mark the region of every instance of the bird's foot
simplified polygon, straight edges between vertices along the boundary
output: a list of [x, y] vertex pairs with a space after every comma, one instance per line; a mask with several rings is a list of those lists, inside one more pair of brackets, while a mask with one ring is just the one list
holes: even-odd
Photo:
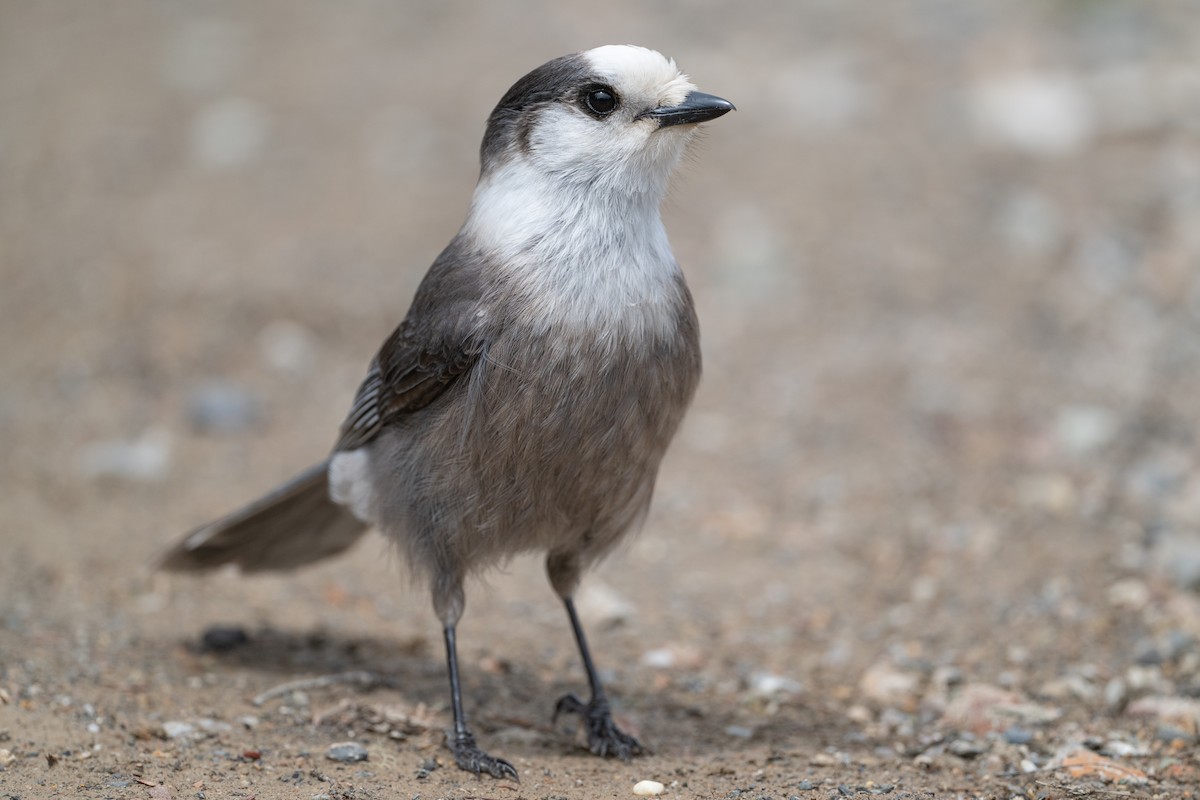
[[573, 694], [567, 694], [558, 701], [555, 708], [554, 717], [555, 722], [561, 714], [578, 714], [585, 724], [589, 750], [600, 757], [613, 756], [628, 762], [632, 756], [642, 754], [644, 749], [640, 742], [634, 737], [624, 732], [613, 723], [607, 700], [595, 700], [585, 703]]
[[460, 769], [477, 774], [486, 773], [495, 778], [502, 779], [507, 778], [519, 782], [518, 773], [511, 763], [503, 759], [493, 757], [484, 752], [477, 746], [473, 735], [466, 733], [456, 735], [448, 742], [449, 746], [455, 757], [456, 764]]

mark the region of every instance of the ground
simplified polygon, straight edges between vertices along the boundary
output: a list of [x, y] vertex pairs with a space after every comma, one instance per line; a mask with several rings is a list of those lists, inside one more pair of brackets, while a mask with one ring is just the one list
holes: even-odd
[[[642, 779], [664, 783], [666, 797], [1194, 797], [1200, 784], [1195, 746], [1200, 705], [1200, 404], [1200, 15], [1195, 2], [818, 2], [583, 6], [443, 3], [121, 3], [0, 4], [0, 501], [0, 795], [15, 798], [622, 798]], [[471, 192], [484, 117], [513, 79], [550, 56], [623, 40], [660, 48], [739, 111], [712, 123], [678, 178], [664, 217], [700, 308], [706, 364], [703, 388], [665, 464], [645, 531], [588, 578], [580, 604], [620, 720], [652, 750], [629, 764], [592, 758], [551, 714], [556, 698], [585, 684], [565, 619], [535, 559], [518, 560], [472, 587], [460, 635], [467, 705], [483, 746], [517, 765], [520, 784], [456, 771], [441, 743], [449, 718], [440, 636], [427, 599], [379, 537], [320, 567], [282, 577], [182, 579], [147, 569], [158, 548], [324, 456], [374, 349], [400, 317], [423, 270], [457, 228]], [[302, 682], [356, 670], [384, 677], [376, 685]], [[347, 741], [362, 746], [367, 760], [342, 764], [326, 754]]]

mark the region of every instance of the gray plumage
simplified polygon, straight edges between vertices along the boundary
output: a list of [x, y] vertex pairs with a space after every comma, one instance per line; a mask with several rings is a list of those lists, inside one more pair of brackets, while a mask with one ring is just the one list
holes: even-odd
[[524, 551], [544, 552], [551, 584], [567, 605], [592, 682], [593, 702], [566, 706], [600, 728], [592, 749], [627, 756], [641, 747], [613, 726], [570, 600], [583, 570], [604, 555], [645, 517], [658, 467], [698, 384], [701, 366], [698, 327], [691, 296], [667, 242], [658, 209], [670, 176], [698, 122], [722, 115], [733, 105], [697, 91], [662, 55], [639, 48], [610, 46], [550, 61], [514, 84], [491, 114], [481, 149], [482, 174], [465, 225], [429, 269], [404, 320], [373, 358], [331, 457], [264, 498], [189, 535], [159, 561], [166, 570], [201, 570], [232, 562], [245, 570], [288, 569], [343, 551], [371, 524], [402, 546], [415, 573], [430, 582], [435, 610], [446, 629], [456, 727], [455, 754], [463, 768], [515, 776], [512, 766], [475, 748], [459, 707], [454, 628], [464, 609], [463, 582], [468, 575]]
[[[504, 270], [460, 251], [470, 245], [460, 236], [434, 266], [418, 295], [414, 314], [378, 356], [372, 375], [387, 375], [415, 361], [411, 343], [458, 342], [457, 348], [435, 357], [426, 376], [405, 375], [403, 393], [376, 389], [373, 376], [364, 385], [362, 403], [382, 409], [364, 415], [375, 430], [366, 447], [373, 499], [366, 516], [402, 542], [412, 563], [435, 579], [434, 607], [443, 621], [454, 621], [462, 611], [462, 579], [471, 571], [525, 550], [547, 551], [552, 581], [561, 595], [571, 594], [581, 568], [605, 553], [640, 518], [648, 505], [658, 464], [696, 386], [700, 369], [698, 330], [689, 292], [681, 279], [672, 281], [660, 304], [674, 319], [669, 335], [650, 341], [629, 336], [634, 324], [620, 320], [602, 333], [572, 328], [548, 314], [545, 306], [521, 296], [520, 283], [504, 277]], [[409, 393], [420, 392], [422, 402], [440, 387], [441, 393], [414, 415]], [[356, 447], [362, 434], [349, 426], [342, 441]], [[396, 386], [398, 381], [383, 379], [380, 386]]]
[[289, 570], [333, 556], [351, 547], [367, 529], [367, 525], [329, 498], [327, 474], [328, 460], [310, 468], [266, 495], [244, 507], [197, 530], [159, 557], [158, 568], [170, 571], [191, 571], [209, 569], [231, 564], [248, 573], [270, 570]]

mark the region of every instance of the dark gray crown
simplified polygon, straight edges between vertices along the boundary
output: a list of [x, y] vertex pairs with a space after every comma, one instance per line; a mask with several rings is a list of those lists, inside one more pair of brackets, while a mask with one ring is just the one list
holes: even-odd
[[554, 102], [573, 101], [581, 87], [598, 81], [591, 71], [591, 65], [583, 53], [575, 53], [551, 60], [528, 73], [511, 86], [491, 113], [481, 147], [481, 162], [484, 170], [513, 149], [526, 150], [528, 145], [528, 135], [534, 112], [538, 108]]

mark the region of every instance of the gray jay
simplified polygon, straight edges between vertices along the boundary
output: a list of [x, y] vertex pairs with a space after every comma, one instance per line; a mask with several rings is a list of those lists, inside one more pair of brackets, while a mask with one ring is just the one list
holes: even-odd
[[330, 457], [237, 512], [194, 531], [160, 557], [161, 568], [195, 572], [233, 563], [246, 572], [295, 568], [343, 551], [373, 525], [401, 547], [415, 575], [428, 583], [444, 633], [454, 725], [446, 741], [461, 769], [516, 779], [514, 766], [479, 749], [462, 709], [455, 630], [464, 609], [464, 578], [524, 551], [544, 552], [550, 582], [565, 607], [589, 681], [590, 699], [566, 695], [554, 711], [581, 716], [592, 752], [626, 759], [642, 751], [641, 743], [615, 725], [572, 599], [583, 572], [643, 521], [660, 463], [695, 391], [701, 370], [697, 320], [688, 287], [670, 249], [659, 210], [671, 174], [700, 124], [735, 108], [729, 101], [700, 92], [671, 60], [654, 51], [634, 46], [606, 46], [554, 59], [517, 80], [491, 112], [481, 147], [481, 173], [465, 222], [425, 275], [406, 316], [372, 360]]

